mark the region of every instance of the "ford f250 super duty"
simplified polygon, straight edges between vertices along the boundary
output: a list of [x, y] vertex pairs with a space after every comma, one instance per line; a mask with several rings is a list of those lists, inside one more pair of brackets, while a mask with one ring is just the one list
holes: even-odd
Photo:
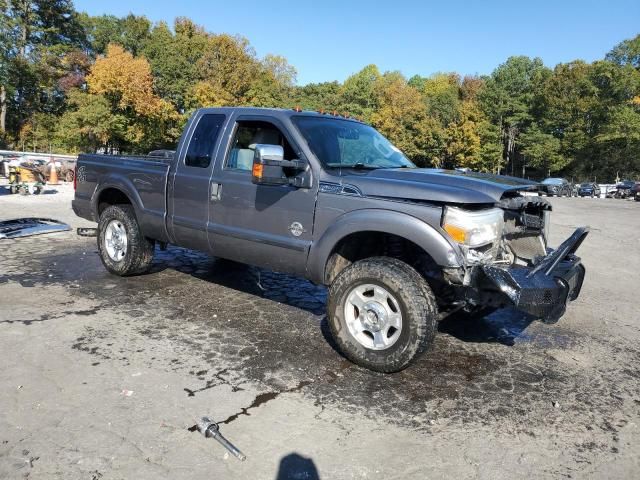
[[566, 304], [578, 297], [586, 271], [575, 253], [589, 229], [580, 227], [554, 251], [546, 245], [551, 206], [545, 198], [522, 193], [539, 191], [536, 183], [516, 178], [478, 173], [418, 168], [373, 127], [353, 119], [319, 113], [290, 110], [247, 108], [209, 108], [196, 111], [186, 126], [175, 153], [164, 156], [134, 157], [88, 154], [78, 156], [74, 210], [78, 216], [98, 222], [97, 240], [100, 257], [107, 270], [116, 275], [139, 275], [149, 269], [156, 245], [174, 244], [223, 258], [300, 276], [329, 287], [327, 313], [331, 332], [344, 355], [361, 366], [386, 373], [402, 369], [432, 343], [440, 314], [457, 309], [487, 312], [509, 306], [552, 324], [565, 313]]

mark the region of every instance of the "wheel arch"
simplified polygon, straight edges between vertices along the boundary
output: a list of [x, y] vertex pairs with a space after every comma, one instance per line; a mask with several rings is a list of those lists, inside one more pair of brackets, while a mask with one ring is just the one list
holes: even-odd
[[448, 240], [444, 235], [431, 225], [411, 215], [383, 209], [366, 209], [344, 214], [335, 221], [312, 246], [307, 265], [308, 273], [311, 280], [317, 283], [328, 285], [339, 272], [354, 260], [381, 255], [380, 250], [362, 251], [344, 261], [336, 258], [336, 254], [344, 251], [345, 245], [358, 246], [362, 240], [372, 237], [376, 240], [380, 239], [406, 242], [406, 246], [414, 246], [430, 258], [439, 267], [458, 267], [463, 264], [459, 248]]
[[109, 178], [98, 186], [92, 198], [92, 208], [95, 218], [99, 219], [100, 215], [105, 208], [110, 205], [121, 204], [131, 204], [137, 217], [142, 207], [142, 202], [136, 190], [131, 182], [121, 177], [116, 178]]

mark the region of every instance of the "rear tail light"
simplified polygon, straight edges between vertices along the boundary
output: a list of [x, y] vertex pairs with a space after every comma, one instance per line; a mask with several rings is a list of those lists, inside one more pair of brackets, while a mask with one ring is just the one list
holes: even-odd
[[78, 169], [77, 162], [74, 168], [74, 178], [73, 182], [74, 188], [74, 192], [77, 188], [77, 183]]

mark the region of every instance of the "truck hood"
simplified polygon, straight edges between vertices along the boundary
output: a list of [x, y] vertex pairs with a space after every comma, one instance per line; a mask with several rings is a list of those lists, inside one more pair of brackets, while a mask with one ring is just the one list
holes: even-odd
[[474, 204], [485, 204], [498, 202], [506, 191], [537, 191], [539, 183], [514, 177], [472, 172], [462, 172], [451, 170], [419, 168], [401, 168], [399, 169], [352, 170], [342, 170], [343, 183], [348, 183], [358, 188], [364, 196], [372, 196], [382, 198], [429, 201], [441, 203]]

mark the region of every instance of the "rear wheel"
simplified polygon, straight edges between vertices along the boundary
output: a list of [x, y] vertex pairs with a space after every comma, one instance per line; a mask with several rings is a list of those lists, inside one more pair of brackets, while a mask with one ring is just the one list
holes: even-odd
[[435, 297], [425, 279], [409, 265], [396, 259], [385, 257], [373, 257], [353, 263], [341, 272], [330, 287], [327, 308], [330, 328], [337, 345], [345, 356], [356, 364], [375, 371], [387, 373], [395, 372], [403, 369], [432, 343], [437, 329], [437, 306]]
[[129, 205], [113, 205], [106, 208], [100, 216], [97, 240], [99, 253], [103, 264], [109, 272], [121, 276], [135, 275], [146, 272], [152, 264], [154, 249], [154, 242], [143, 236], [136, 219], [134, 209]]

